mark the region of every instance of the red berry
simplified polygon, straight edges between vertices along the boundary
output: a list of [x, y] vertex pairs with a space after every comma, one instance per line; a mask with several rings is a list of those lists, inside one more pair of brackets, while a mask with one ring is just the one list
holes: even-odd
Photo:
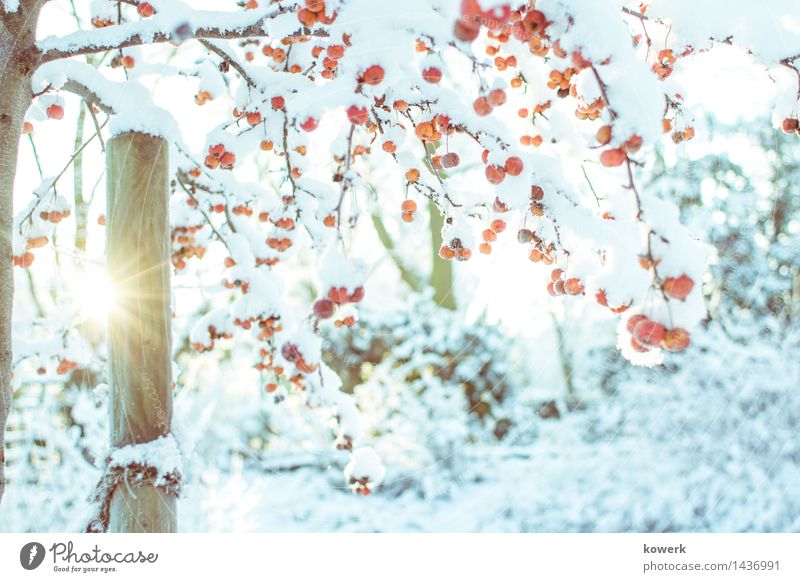
[[408, 199], [402, 202], [401, 206], [402, 212], [412, 213], [416, 212], [417, 208], [417, 204], [414, 200]]
[[584, 288], [579, 279], [577, 278], [570, 278], [565, 281], [565, 290], [567, 294], [572, 295], [578, 295], [583, 292]]
[[490, 224], [490, 228], [493, 232], [498, 234], [503, 232], [506, 228], [506, 222], [500, 219], [494, 219]]
[[493, 108], [488, 98], [484, 96], [478, 98], [474, 101], [473, 106], [475, 113], [480, 116], [487, 116], [492, 112]]
[[423, 79], [432, 84], [437, 84], [441, 81], [442, 73], [440, 69], [436, 67], [429, 67], [422, 71], [422, 75]]
[[347, 110], [347, 115], [350, 122], [355, 125], [361, 125], [365, 124], [368, 120], [368, 110], [364, 107], [358, 107], [355, 105], [351, 105]]
[[514, 156], [507, 159], [504, 166], [505, 172], [509, 175], [514, 176], [518, 176], [522, 172], [523, 168], [523, 161], [518, 157]]
[[318, 121], [312, 117], [308, 117], [300, 126], [303, 130], [307, 132], [311, 132], [315, 130], [318, 126]]
[[658, 346], [664, 337], [666, 330], [664, 326], [657, 322], [649, 320], [644, 320], [636, 324], [633, 331], [633, 336], [641, 345]]
[[333, 314], [334, 310], [334, 306], [333, 302], [328, 299], [320, 299], [315, 302], [313, 309], [315, 314], [317, 318], [322, 319], [326, 319], [330, 318]]
[[332, 45], [326, 48], [326, 52], [327, 56], [332, 59], [337, 60], [344, 56], [345, 48], [343, 45], [337, 45]]
[[48, 118], [52, 119], [59, 120], [63, 119], [64, 115], [64, 111], [62, 106], [57, 104], [51, 104], [47, 109], [47, 114]]
[[281, 96], [276, 96], [271, 99], [271, 105], [273, 109], [274, 110], [278, 110], [282, 109], [285, 105], [285, 99]]
[[792, 133], [798, 130], [800, 126], [800, 121], [796, 118], [787, 118], [782, 121], [782, 125], [781, 125], [783, 133]]
[[383, 81], [385, 72], [382, 66], [378, 65], [374, 65], [367, 68], [360, 77], [361, 82], [368, 85], [378, 85]]
[[328, 298], [332, 301], [337, 304], [343, 304], [348, 302], [349, 296], [345, 287], [332, 287], [328, 293]]
[[641, 321], [647, 321], [648, 317], [642, 314], [638, 314], [630, 317], [627, 322], [626, 327], [627, 331], [632, 334], [636, 325]]
[[684, 274], [676, 278], [672, 277], [666, 278], [663, 283], [662, 288], [666, 294], [675, 299], [684, 300], [692, 291], [694, 284], [693, 280]]
[[623, 150], [618, 148], [616, 149], [609, 149], [603, 151], [600, 157], [601, 164], [606, 167], [614, 167], [622, 165], [626, 158], [626, 155]]
[[602, 125], [598, 130], [596, 134], [596, 138], [597, 142], [601, 145], [606, 145], [611, 142], [612, 134], [612, 129], [610, 125]]
[[219, 162], [221, 167], [227, 169], [231, 168], [235, 165], [236, 159], [235, 153], [230, 152], [226, 151], [219, 157]]
[[365, 295], [365, 291], [363, 287], [359, 285], [348, 298], [349, 303], [357, 303], [363, 300]]
[[546, 17], [541, 11], [533, 10], [528, 13], [523, 20], [523, 24], [530, 33], [536, 34], [540, 33], [546, 24]]
[[492, 106], [497, 107], [502, 105], [506, 102], [507, 98], [506, 93], [503, 89], [495, 89], [489, 92], [489, 100]]
[[152, 16], [155, 12], [154, 8], [151, 4], [147, 2], [140, 3], [137, 8], [137, 11], [140, 16], [144, 18], [148, 18]]
[[455, 167], [459, 165], [460, 161], [458, 154], [451, 152], [444, 155], [441, 160], [442, 166], [447, 169]]
[[661, 346], [668, 351], [675, 352], [683, 352], [690, 344], [690, 333], [681, 328], [675, 328], [666, 331], [664, 337], [661, 341]]
[[504, 168], [499, 166], [493, 165], [488, 165], [485, 170], [485, 174], [488, 181], [492, 184], [497, 185], [503, 182], [505, 178], [505, 172]]
[[456, 21], [454, 29], [454, 36], [459, 40], [467, 42], [473, 42], [479, 35], [480, 29], [480, 25], [475, 25], [471, 22], [466, 21], [462, 18]]

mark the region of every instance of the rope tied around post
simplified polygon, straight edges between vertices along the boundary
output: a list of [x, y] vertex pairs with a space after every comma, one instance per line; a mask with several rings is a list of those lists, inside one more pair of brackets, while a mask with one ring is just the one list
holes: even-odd
[[107, 457], [104, 472], [89, 500], [95, 507], [95, 512], [86, 529], [86, 533], [108, 533], [111, 511], [111, 502], [115, 492], [123, 483], [131, 494], [142, 484], [157, 488], [165, 496], [177, 498], [181, 494], [182, 476], [182, 460], [176, 439], [171, 433], [156, 440], [141, 444], [122, 447], [111, 452]]

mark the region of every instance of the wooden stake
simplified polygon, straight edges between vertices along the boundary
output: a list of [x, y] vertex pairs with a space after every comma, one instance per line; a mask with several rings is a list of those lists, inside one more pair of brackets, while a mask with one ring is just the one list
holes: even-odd
[[[170, 433], [172, 416], [171, 337], [168, 199], [168, 145], [164, 139], [140, 133], [126, 133], [114, 137], [107, 145], [107, 268], [114, 291], [114, 305], [109, 317], [109, 357], [111, 441], [113, 447], [145, 443]], [[124, 480], [115, 488], [111, 501], [109, 532], [176, 532], [176, 498], [149, 483], [133, 485]]]

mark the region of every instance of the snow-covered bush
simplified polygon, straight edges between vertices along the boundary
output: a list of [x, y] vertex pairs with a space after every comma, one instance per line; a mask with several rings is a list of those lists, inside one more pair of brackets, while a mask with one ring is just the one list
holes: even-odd
[[107, 444], [106, 400], [102, 388], [93, 392], [82, 388], [74, 387], [65, 390], [59, 384], [44, 383], [27, 385], [18, 392], [7, 438], [8, 454], [8, 477], [13, 486], [4, 500], [3, 509], [0, 513], [0, 531], [83, 531], [91, 513], [88, 497], [98, 480]]
[[709, 295], [712, 317], [721, 318], [731, 333], [740, 333], [734, 328], [744, 324], [766, 325], [765, 317], [781, 327], [796, 322], [800, 309], [800, 231], [800, 148], [795, 139], [765, 126], [745, 133], [740, 128], [716, 125], [709, 121], [711, 129], [708, 139], [700, 140], [690, 155], [680, 155], [668, 162], [662, 156], [649, 187], [680, 204], [684, 220], [694, 232], [715, 249], [709, 267], [711, 278], [704, 283]]
[[451, 470], [461, 457], [464, 447], [475, 442], [495, 442], [503, 438], [512, 424], [505, 404], [509, 392], [520, 388], [508, 339], [498, 326], [488, 324], [483, 318], [471, 323], [465, 322], [463, 312], [439, 308], [429, 294], [411, 295], [403, 309], [386, 311], [363, 308], [358, 325], [333, 331], [324, 346], [328, 361], [346, 382], [346, 389], [353, 391], [362, 411], [367, 430], [377, 441], [376, 447], [399, 464], [389, 469], [391, 475], [407, 477], [421, 467], [439, 466]]

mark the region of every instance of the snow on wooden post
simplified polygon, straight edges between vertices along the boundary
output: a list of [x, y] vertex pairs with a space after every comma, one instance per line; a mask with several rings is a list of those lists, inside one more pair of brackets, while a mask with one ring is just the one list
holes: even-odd
[[[111, 443], [114, 448], [151, 442], [170, 433], [172, 413], [171, 340], [168, 199], [168, 144], [163, 138], [130, 131], [116, 136], [107, 144], [107, 266], [115, 294], [114, 308], [109, 317], [109, 336]], [[146, 480], [130, 483], [126, 474], [120, 484], [112, 490], [108, 531], [125, 532], [174, 532], [176, 528], [176, 496]]]

